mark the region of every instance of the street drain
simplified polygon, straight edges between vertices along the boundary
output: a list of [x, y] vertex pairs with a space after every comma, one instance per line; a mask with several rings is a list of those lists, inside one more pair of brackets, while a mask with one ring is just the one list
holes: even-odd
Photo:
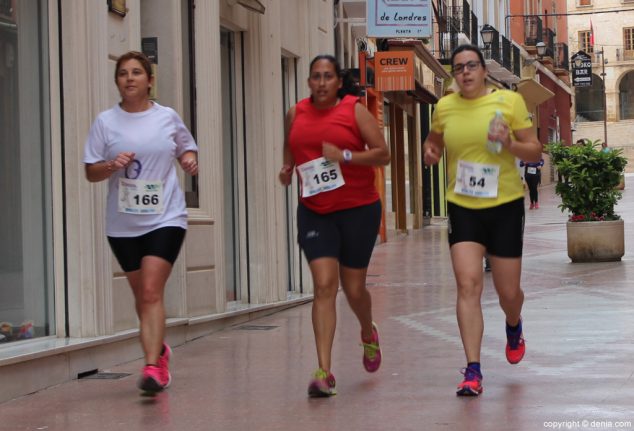
[[267, 325], [243, 325], [236, 328], [237, 330], [258, 331], [271, 330], [276, 328], [279, 326]]
[[560, 281], [560, 286], [579, 286], [583, 285], [583, 281], [578, 279], [564, 279]]
[[86, 379], [109, 380], [115, 380], [123, 378], [132, 375], [129, 373], [124, 373], [102, 372], [96, 372], [96, 370], [92, 370], [78, 374], [78, 379], [82, 379], [86, 380]]

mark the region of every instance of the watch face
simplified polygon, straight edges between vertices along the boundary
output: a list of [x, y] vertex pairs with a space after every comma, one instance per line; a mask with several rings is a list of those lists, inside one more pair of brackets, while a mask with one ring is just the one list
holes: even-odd
[[343, 160], [347, 162], [351, 160], [352, 156], [352, 155], [351, 151], [346, 149], [346, 150], [343, 151]]

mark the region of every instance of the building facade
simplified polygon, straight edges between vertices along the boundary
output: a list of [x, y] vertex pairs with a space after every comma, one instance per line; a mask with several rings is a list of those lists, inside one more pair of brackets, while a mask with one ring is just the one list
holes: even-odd
[[[522, 81], [518, 84], [529, 108], [533, 113], [533, 121], [539, 140], [544, 144], [557, 141], [572, 143], [572, 128], [569, 110], [573, 93], [570, 83], [569, 69], [568, 20], [565, 0], [527, 0], [518, 2], [511, 2], [511, 14], [508, 19], [513, 38], [520, 45], [522, 52], [526, 54], [523, 59]], [[544, 155], [545, 165], [542, 171], [542, 184], [549, 184], [554, 178], [554, 173], [550, 163], [549, 157]]]
[[[559, 140], [571, 142], [572, 138], [569, 108], [572, 96], [568, 68], [566, 0], [531, 0], [517, 1], [455, 0], [438, 2], [439, 10], [447, 9], [447, 19], [438, 19], [444, 26], [440, 26], [439, 45], [439, 55], [448, 61], [452, 50], [460, 43], [470, 43], [480, 46], [485, 56], [491, 85], [515, 90], [522, 95], [532, 116], [536, 134], [543, 144]], [[551, 183], [553, 175], [542, 175], [542, 184]], [[551, 172], [548, 156], [544, 154], [545, 164], [544, 172]]]
[[[606, 141], [610, 147], [622, 148], [626, 157], [630, 160], [634, 160], [634, 143], [631, 138], [632, 130], [634, 126], [634, 1], [624, 0], [568, 0], [569, 22], [569, 44], [573, 52], [584, 51], [592, 57], [592, 85], [588, 87], [579, 87], [575, 89], [575, 99], [572, 110], [575, 131], [574, 136], [575, 140], [583, 138]], [[634, 167], [631, 162], [625, 169], [629, 172], [634, 172]]]
[[289, 107], [309, 92], [305, 82], [311, 57], [334, 51], [332, 0], [186, 0], [68, 1], [8, 0], [0, 2], [0, 65], [1, 109], [3, 218], [0, 269], [0, 401], [73, 378], [82, 373], [141, 357], [133, 298], [124, 275], [111, 254], [104, 234], [105, 184], [91, 184], [84, 179], [83, 148], [90, 125], [98, 113], [114, 105], [119, 100], [113, 77], [116, 57], [129, 50], [143, 50], [153, 59], [156, 79], [154, 96], [159, 103], [175, 108], [193, 133], [199, 146], [200, 175], [193, 179], [182, 177], [189, 213], [187, 237], [166, 289], [169, 341], [176, 345], [261, 313], [310, 299], [312, 286], [295, 241], [296, 184], [285, 190], [276, 180], [282, 157], [284, 115]]
[[[366, 7], [367, 0], [339, 0], [336, 4], [337, 27], [335, 32], [337, 56], [343, 67], [362, 71], [375, 66], [374, 59], [378, 52], [392, 52], [394, 56], [406, 51], [413, 53], [413, 85], [408, 91], [388, 88], [378, 91], [373, 82], [367, 81], [366, 98], [375, 109], [375, 113], [383, 128], [385, 137], [391, 151], [391, 162], [378, 177], [386, 179], [378, 186], [384, 190], [383, 197], [387, 228], [399, 232], [406, 232], [410, 229], [420, 229], [434, 215], [444, 215], [444, 178], [437, 176], [430, 178], [422, 160], [422, 142], [428, 130], [431, 107], [443, 95], [443, 83], [450, 76], [434, 53], [433, 39], [386, 37], [380, 38], [368, 37]], [[428, 20], [437, 26], [432, 15]], [[433, 214], [434, 208], [439, 213]]]

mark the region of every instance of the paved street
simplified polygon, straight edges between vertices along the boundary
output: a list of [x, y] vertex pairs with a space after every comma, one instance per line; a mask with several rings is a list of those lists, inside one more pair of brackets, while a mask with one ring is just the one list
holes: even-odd
[[0, 430], [86, 431], [91, 430], [352, 430], [459, 430], [634, 429], [634, 239], [634, 177], [629, 177], [618, 211], [626, 221], [626, 255], [621, 263], [571, 264], [566, 253], [565, 215], [556, 207], [558, 200], [551, 185], [541, 189], [540, 210], [527, 211], [523, 278], [526, 301], [523, 314], [527, 353], [522, 363], [512, 366], [505, 361], [504, 320], [488, 273], [483, 301], [485, 332], [482, 355], [484, 393], [479, 398], [457, 398], [454, 391], [465, 363], [455, 316], [455, 287], [448, 250], [446, 226], [440, 221], [408, 236], [391, 233], [389, 242], [376, 247], [368, 278], [384, 354], [383, 366], [374, 376], [363, 371], [358, 325], [342, 293], [339, 297], [339, 318], [333, 357], [333, 372], [337, 378], [338, 396], [328, 399], [307, 399], [305, 389], [316, 362], [309, 303], [248, 323], [260, 329], [230, 328], [174, 348], [172, 387], [155, 398], [141, 398], [134, 386], [142, 361], [124, 364], [107, 371], [132, 374], [117, 380], [76, 380], [0, 405]]

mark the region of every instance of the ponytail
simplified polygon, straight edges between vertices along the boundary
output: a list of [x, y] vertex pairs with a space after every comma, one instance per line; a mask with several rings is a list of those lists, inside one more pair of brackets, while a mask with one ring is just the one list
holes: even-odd
[[346, 95], [359, 96], [361, 95], [361, 89], [355, 76], [352, 69], [345, 69], [341, 71], [340, 77], [342, 81], [342, 87], [339, 89], [337, 94], [339, 98], [342, 98]]

